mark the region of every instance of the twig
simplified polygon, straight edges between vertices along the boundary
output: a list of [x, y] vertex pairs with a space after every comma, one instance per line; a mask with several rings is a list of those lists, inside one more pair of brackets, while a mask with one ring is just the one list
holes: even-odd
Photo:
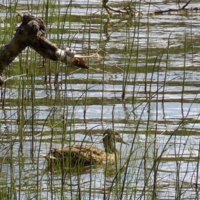
[[142, 16], [142, 13], [137, 11], [134, 11], [131, 7], [130, 5], [123, 9], [119, 9], [111, 7], [107, 5], [108, 1], [109, 0], [102, 0], [103, 6], [106, 10], [108, 14], [112, 14], [108, 11], [110, 11], [122, 14], [128, 14], [132, 16]]
[[164, 10], [158, 10], [153, 13], [156, 14], [160, 14], [168, 12], [177, 12], [183, 10], [200, 10], [200, 7], [196, 7], [186, 8], [189, 4], [191, 1], [192, 0], [188, 0], [185, 5], [180, 8], [172, 8]]
[[181, 8], [184, 9], [185, 9], [188, 4], [189, 4], [191, 0], [187, 0], [189, 1]]
[[95, 71], [105, 72], [106, 73], [110, 75], [111, 77], [112, 79], [113, 77], [113, 75], [107, 71], [99, 69], [99, 68], [96, 69], [91, 67], [89, 68]]
[[22, 74], [20, 75], [12, 76], [4, 80], [4, 82], [7, 82], [9, 80], [17, 77], [26, 76], [28, 74]]
[[97, 56], [99, 60], [99, 54], [98, 54], [101, 50], [102, 49], [98, 49], [97, 52], [91, 55], [87, 56], [83, 56], [75, 54], [74, 57], [79, 58], [91, 58]]

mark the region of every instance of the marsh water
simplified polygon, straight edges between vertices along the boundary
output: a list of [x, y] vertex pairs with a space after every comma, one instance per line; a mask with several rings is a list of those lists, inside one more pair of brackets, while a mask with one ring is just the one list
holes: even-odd
[[[199, 95], [200, 81], [200, 11], [194, 10], [168, 12], [158, 15], [153, 14], [156, 10], [163, 9], [178, 8], [185, 3], [179, 5], [172, 1], [168, 2], [164, 1], [110, 1], [110, 6], [119, 9], [130, 6], [135, 11], [135, 15], [114, 13], [108, 14], [100, 2], [95, 0], [87, 1], [19, 1], [8, 1], [0, 1], [4, 6], [0, 7], [1, 45], [7, 43], [13, 36], [15, 29], [20, 23], [20, 19], [16, 17], [16, 11], [23, 13], [29, 11], [34, 15], [43, 19], [47, 26], [47, 38], [63, 49], [69, 47], [81, 55], [90, 55], [98, 51], [100, 55], [86, 60], [91, 69], [78, 69], [73, 66], [47, 60], [28, 48], [9, 66], [4, 70], [3, 75], [7, 80], [1, 89], [0, 130], [1, 135], [0, 150], [1, 167], [0, 186], [2, 199], [199, 199], [199, 177], [200, 121], [199, 117], [200, 111]], [[120, 132], [123, 139], [130, 145], [116, 144], [120, 157], [116, 166], [102, 166], [86, 169], [80, 172], [76, 171], [48, 171], [48, 164], [43, 155], [47, 155], [52, 147], [61, 147], [76, 143], [90, 144], [103, 149], [102, 139], [103, 129], [112, 128]], [[186, 8], [199, 7], [198, 1], [193, 0]]]

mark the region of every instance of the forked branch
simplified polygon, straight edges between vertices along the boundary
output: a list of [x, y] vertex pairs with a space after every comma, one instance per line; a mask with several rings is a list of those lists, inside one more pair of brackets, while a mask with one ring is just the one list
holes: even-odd
[[4, 82], [2, 75], [1, 75], [3, 71], [21, 52], [28, 46], [35, 50], [37, 52], [45, 58], [52, 59], [50, 60], [56, 61], [60, 61], [66, 63], [71, 63], [78, 67], [83, 68], [89, 68], [85, 63], [82, 57], [80, 56], [75, 54], [75, 52], [74, 52], [69, 49], [63, 50], [59, 49], [56, 45], [49, 41], [45, 36], [46, 32], [46, 28], [44, 22], [40, 19], [29, 14], [26, 14], [20, 15], [22, 19], [22, 24], [18, 27], [14, 36], [11, 40], [0, 49], [0, 84], [1, 86]]

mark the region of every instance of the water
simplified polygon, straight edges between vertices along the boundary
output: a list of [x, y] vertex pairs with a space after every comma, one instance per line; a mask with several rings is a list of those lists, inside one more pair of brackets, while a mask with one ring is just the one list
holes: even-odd
[[[70, 47], [76, 50], [78, 54], [88, 55], [94, 53], [100, 48], [101, 61], [94, 58], [86, 60], [91, 69], [75, 71], [76, 68], [42, 59], [39, 55], [27, 48], [4, 72], [5, 78], [25, 74], [8, 80], [1, 90], [0, 128], [1, 136], [0, 152], [1, 166], [1, 185], [2, 191], [7, 191], [10, 199], [62, 199], [62, 195], [67, 199], [102, 199], [106, 197], [112, 199], [137, 199], [151, 198], [155, 190], [158, 199], [172, 199], [179, 198], [198, 199], [199, 169], [199, 79], [199, 24], [200, 18], [199, 11], [185, 11], [166, 13], [159, 15], [148, 14], [159, 9], [177, 8], [174, 2], [155, 1], [150, 3], [143, 2], [130, 5], [144, 14], [139, 17], [132, 17], [121, 14], [114, 14], [109, 17], [99, 2], [90, 0], [89, 2], [75, 1], [69, 6], [67, 2], [63, 1], [48, 2], [48, 17], [44, 11], [47, 5], [44, 1], [18, 1], [17, 10], [21, 12], [31, 10], [33, 14], [42, 18], [47, 24], [47, 37], [62, 48]], [[95, 168], [88, 170], [81, 174], [73, 173], [52, 173], [47, 170], [47, 163], [41, 154], [47, 154], [51, 147], [60, 147], [62, 142], [67, 145], [72, 141], [76, 143], [93, 143], [98, 147], [103, 149], [102, 140], [102, 129], [114, 127], [130, 145], [116, 145], [121, 155], [118, 166], [118, 174], [112, 166]], [[12, 37], [13, 33], [10, 29], [10, 20], [13, 20], [15, 25], [20, 23], [12, 14], [9, 8], [1, 8], [1, 40], [4, 44]], [[124, 6], [125, 2], [108, 1], [112, 7]], [[199, 7], [198, 1], [193, 1], [187, 7]], [[8, 5], [10, 1], [1, 2]], [[125, 95], [122, 100], [123, 91]]]

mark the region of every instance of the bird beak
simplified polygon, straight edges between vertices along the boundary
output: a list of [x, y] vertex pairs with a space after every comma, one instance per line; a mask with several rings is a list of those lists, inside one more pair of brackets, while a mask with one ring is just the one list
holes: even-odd
[[124, 144], [128, 145], [130, 144], [121, 139], [121, 141], [120, 142]]
[[129, 143], [125, 142], [123, 142], [124, 144], [129, 145]]
[[115, 134], [116, 142], [119, 142], [123, 144], [129, 145], [129, 143], [125, 142], [121, 137], [119, 133], [120, 132], [115, 131], [116, 136]]

